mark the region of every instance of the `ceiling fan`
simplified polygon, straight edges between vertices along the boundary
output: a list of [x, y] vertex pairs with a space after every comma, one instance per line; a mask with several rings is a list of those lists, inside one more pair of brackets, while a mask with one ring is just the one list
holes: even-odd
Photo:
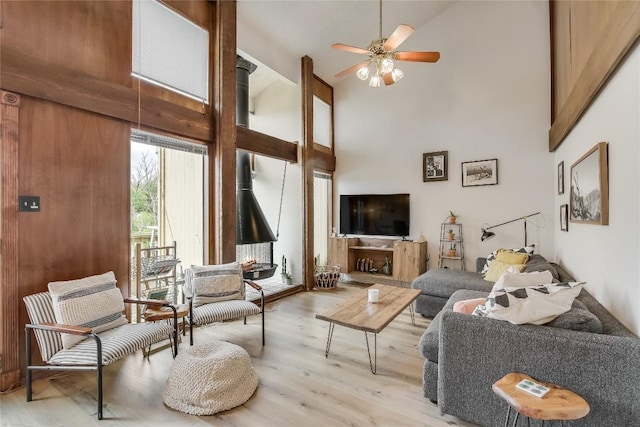
[[362, 80], [367, 80], [370, 73], [370, 66], [373, 65], [373, 75], [368, 83], [370, 87], [381, 87], [381, 80], [387, 85], [391, 85], [401, 79], [405, 75], [396, 65], [396, 61], [427, 62], [437, 62], [441, 56], [439, 52], [396, 51], [400, 44], [404, 42], [415, 30], [410, 25], [400, 24], [388, 38], [382, 38], [382, 0], [380, 0], [380, 16], [379, 39], [372, 41], [366, 49], [339, 43], [331, 44], [332, 48], [345, 51], [367, 55], [368, 59], [352, 66], [335, 75], [336, 78], [343, 77], [353, 72]]

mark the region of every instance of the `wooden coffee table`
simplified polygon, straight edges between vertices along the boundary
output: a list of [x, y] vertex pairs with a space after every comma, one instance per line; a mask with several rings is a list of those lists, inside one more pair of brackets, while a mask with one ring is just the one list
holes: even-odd
[[[350, 328], [364, 331], [371, 372], [375, 375], [377, 367], [377, 335], [409, 305], [412, 323], [415, 327], [415, 316], [412, 304], [418, 297], [422, 291], [415, 289], [410, 289], [380, 284], [376, 284], [368, 288], [363, 289], [322, 314], [316, 314], [316, 318], [330, 323], [325, 353], [326, 358], [329, 354], [334, 328], [336, 324]], [[368, 289], [379, 289], [379, 303], [368, 303]], [[372, 361], [367, 333], [374, 333], [374, 356]]]

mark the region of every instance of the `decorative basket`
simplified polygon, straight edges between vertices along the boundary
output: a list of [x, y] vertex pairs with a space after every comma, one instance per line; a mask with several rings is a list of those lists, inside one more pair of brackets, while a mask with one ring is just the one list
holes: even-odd
[[314, 284], [316, 288], [328, 289], [331, 288], [336, 288], [340, 277], [340, 266], [316, 266], [314, 273]]

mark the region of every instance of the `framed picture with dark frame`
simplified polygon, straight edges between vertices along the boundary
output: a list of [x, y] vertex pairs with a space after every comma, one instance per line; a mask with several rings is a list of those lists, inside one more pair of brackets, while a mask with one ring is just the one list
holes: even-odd
[[473, 186], [494, 185], [498, 184], [498, 159], [488, 159], [486, 160], [480, 160], [476, 161], [462, 162], [462, 186], [465, 187]]
[[440, 181], [444, 181], [448, 180], [448, 151], [441, 151], [437, 152], [423, 153], [423, 182]]
[[569, 216], [570, 222], [608, 225], [609, 214], [608, 199], [608, 163], [607, 142], [599, 142], [571, 166], [570, 175], [570, 197]]
[[568, 231], [568, 204], [562, 204], [560, 207], [560, 230], [563, 231]]
[[558, 165], [558, 176], [557, 174], [558, 182], [558, 195], [560, 195], [564, 194], [564, 161], [561, 161]]

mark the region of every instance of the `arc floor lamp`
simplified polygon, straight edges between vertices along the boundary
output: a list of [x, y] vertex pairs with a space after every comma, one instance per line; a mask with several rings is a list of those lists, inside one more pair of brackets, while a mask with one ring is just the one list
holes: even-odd
[[521, 220], [525, 221], [524, 222], [524, 245], [527, 246], [527, 219], [534, 216], [538, 215], [542, 215], [540, 211], [532, 214], [524, 216], [495, 225], [487, 227], [482, 227], [482, 232], [481, 241], [487, 240], [495, 236], [495, 233], [488, 230]]

